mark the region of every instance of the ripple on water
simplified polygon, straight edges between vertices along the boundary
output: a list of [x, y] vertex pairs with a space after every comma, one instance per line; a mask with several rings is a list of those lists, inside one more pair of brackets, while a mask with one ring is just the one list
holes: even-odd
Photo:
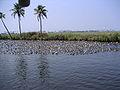
[[119, 56], [120, 58], [120, 52], [109, 52], [105, 53], [100, 53], [89, 55], [79, 55], [75, 56], [63, 55], [35, 55], [10, 55], [8, 54], [0, 55], [0, 83], [0, 90], [120, 90], [120, 65], [120, 61]]

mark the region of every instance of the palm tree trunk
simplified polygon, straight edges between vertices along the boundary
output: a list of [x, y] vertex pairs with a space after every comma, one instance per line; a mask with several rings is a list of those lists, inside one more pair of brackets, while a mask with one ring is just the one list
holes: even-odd
[[20, 17], [18, 17], [19, 26], [20, 38], [21, 36], [21, 28]]
[[4, 26], [7, 31], [7, 32], [12, 40], [12, 37], [7, 27], [2, 19], [1, 20]]
[[42, 35], [42, 20], [40, 15], [40, 32]]

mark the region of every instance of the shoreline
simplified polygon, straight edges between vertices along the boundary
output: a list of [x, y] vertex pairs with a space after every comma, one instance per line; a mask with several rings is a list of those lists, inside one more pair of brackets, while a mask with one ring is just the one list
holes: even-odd
[[109, 42], [111, 43], [105, 42], [101, 42], [85, 41], [43, 41], [35, 40], [37, 41], [33, 40], [0, 40], [0, 54], [15, 54], [13, 55], [21, 54], [25, 55], [36, 54], [46, 55], [50, 54], [54, 55], [55, 53], [55, 55], [59, 54], [76, 55], [92, 54], [100, 52], [107, 52], [116, 51], [120, 51], [120, 43], [114, 42]]

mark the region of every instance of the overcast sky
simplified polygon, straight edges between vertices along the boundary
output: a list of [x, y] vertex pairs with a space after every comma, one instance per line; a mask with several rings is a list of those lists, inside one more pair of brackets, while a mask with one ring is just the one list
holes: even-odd
[[[43, 30], [46, 31], [52, 31], [71, 30], [75, 31], [92, 30], [106, 30], [110, 29], [115, 30], [120, 30], [120, 0], [31, 0], [31, 2], [30, 6], [25, 8], [25, 17], [21, 19], [22, 28], [22, 32], [34, 31], [38, 31], [39, 30], [38, 25], [39, 25], [35, 15], [34, 14], [34, 8], [35, 8], [39, 5], [45, 5], [48, 11], [47, 16], [48, 14], [48, 19], [44, 19], [43, 22]], [[14, 18], [11, 14], [12, 12], [9, 10], [14, 7], [13, 6], [14, 3], [18, 2], [18, 0], [0, 0], [0, 11], [5, 13], [6, 15], [6, 19], [4, 20], [10, 31], [13, 32], [13, 31], [18, 32], [18, 20], [17, 15], [15, 19]], [[0, 23], [0, 32], [6, 32], [1, 22]]]

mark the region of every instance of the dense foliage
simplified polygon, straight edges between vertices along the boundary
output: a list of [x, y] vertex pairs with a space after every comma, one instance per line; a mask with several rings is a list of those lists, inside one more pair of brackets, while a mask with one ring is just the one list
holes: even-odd
[[[56, 33], [42, 33], [42, 34], [38, 32], [29, 32], [27, 33], [23, 33], [21, 34], [22, 38], [20, 38], [18, 34], [12, 34], [13, 40], [21, 40], [19, 39], [26, 40], [62, 40], [67, 41], [65, 40], [70, 41], [83, 41], [81, 40], [86, 41], [91, 41], [106, 42], [120, 42], [120, 32], [72, 32]], [[5, 34], [4, 35], [0, 35], [0, 39], [10, 39], [9, 35]]]

